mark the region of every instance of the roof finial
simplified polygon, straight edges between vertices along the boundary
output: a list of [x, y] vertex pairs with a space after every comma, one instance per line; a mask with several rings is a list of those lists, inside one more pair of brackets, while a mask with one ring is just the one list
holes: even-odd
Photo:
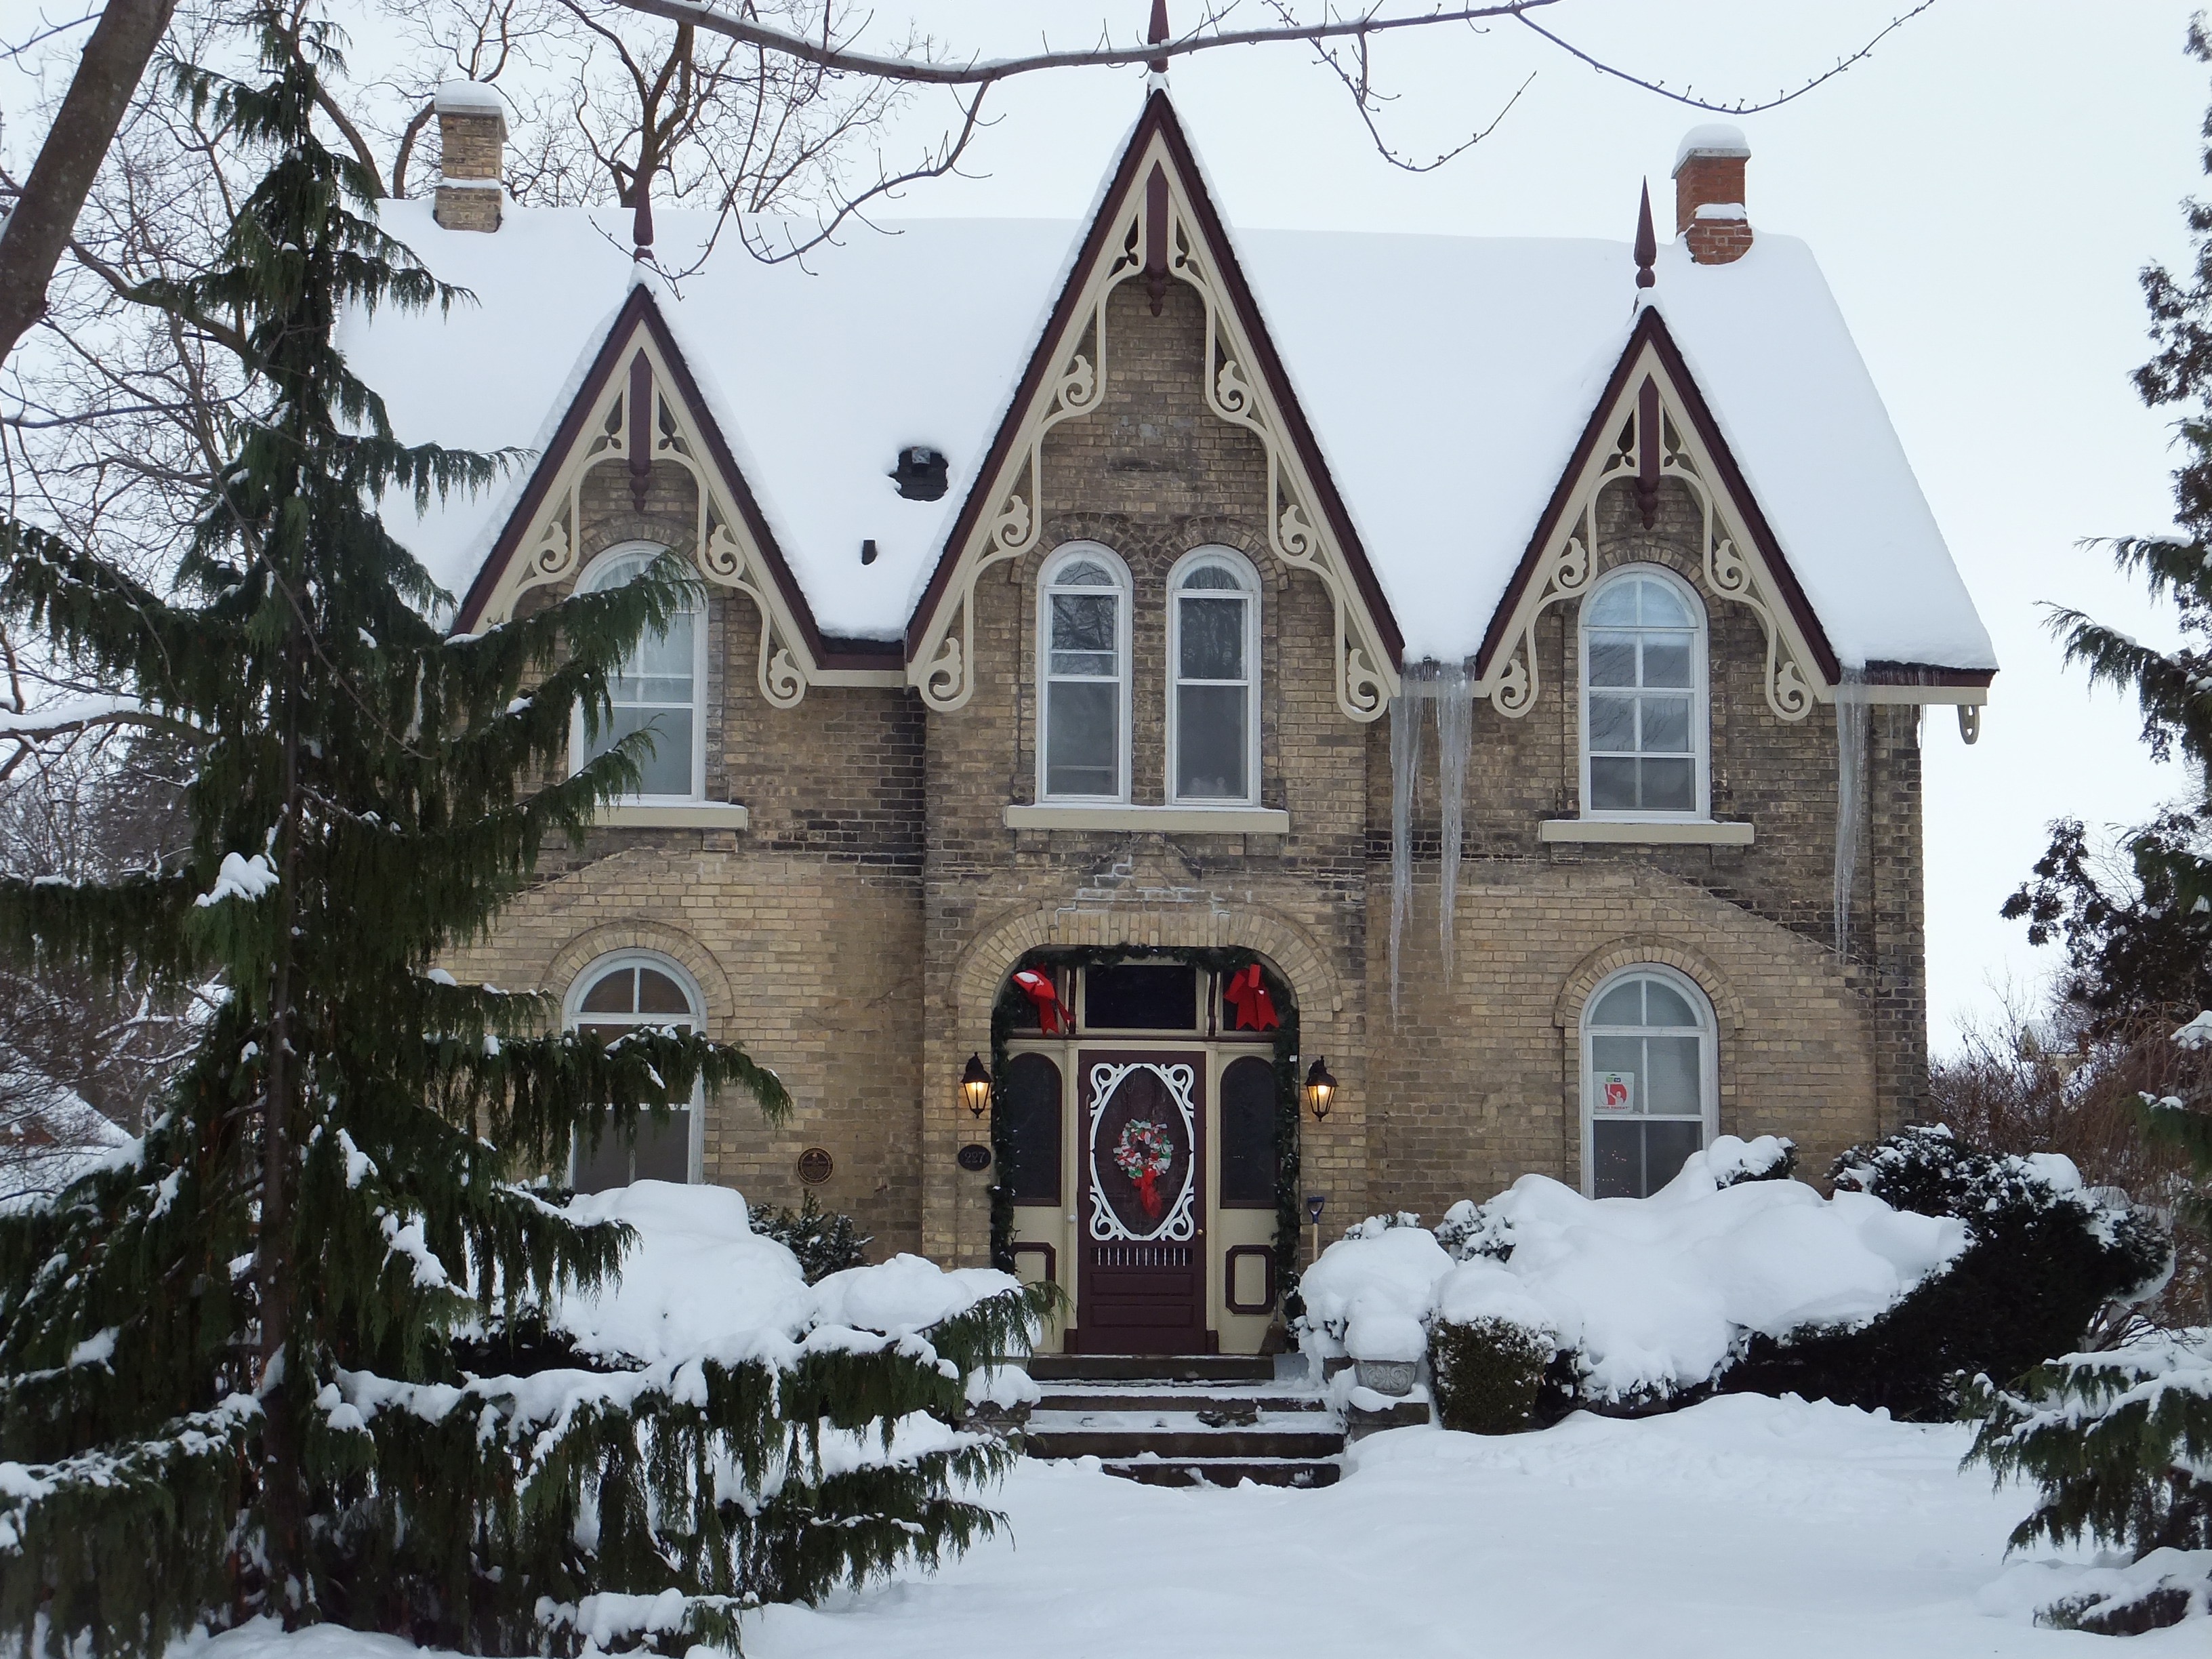
[[650, 265], [655, 262], [653, 248], [654, 235], [650, 198], [650, 185], [653, 168], [641, 168], [636, 181], [633, 228], [634, 263]]
[[[1152, 0], [1147, 40], [1149, 45], [1158, 45], [1166, 42], [1170, 36], [1167, 12], [1166, 0]], [[1156, 85], [1163, 85], [1170, 64], [1165, 56], [1149, 60], [1148, 68]]]
[[1633, 251], [1638, 268], [1636, 284], [1640, 290], [1656, 286], [1655, 263], [1657, 251], [1647, 180], [1643, 186], [1636, 237]]

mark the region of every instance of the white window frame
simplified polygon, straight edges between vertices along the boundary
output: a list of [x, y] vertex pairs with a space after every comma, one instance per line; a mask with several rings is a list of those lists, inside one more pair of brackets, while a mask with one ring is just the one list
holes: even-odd
[[[705, 1000], [696, 979], [672, 958], [651, 951], [625, 950], [597, 957], [574, 976], [563, 999], [563, 1030], [573, 1030], [583, 1024], [618, 1024], [643, 1029], [678, 1026], [705, 1035], [708, 1026]], [[673, 980], [690, 1001], [694, 1012], [684, 1018], [664, 1015], [585, 1013], [580, 1006], [588, 991], [609, 974], [623, 969], [649, 968]], [[689, 1109], [689, 1128], [685, 1180], [695, 1185], [703, 1179], [704, 1085], [696, 1081]], [[579, 1149], [572, 1145], [566, 1166], [568, 1179], [573, 1183]]]
[[[1706, 609], [1694, 588], [1673, 571], [1656, 563], [1626, 564], [1606, 574], [1582, 602], [1577, 617], [1579, 795], [1582, 818], [1602, 822], [1711, 822], [1710, 711], [1710, 633]], [[1589, 620], [1598, 597], [1612, 586], [1633, 579], [1658, 580], [1671, 588], [1687, 607], [1693, 620], [1691, 734], [1696, 805], [1690, 811], [1598, 811], [1592, 805], [1591, 780], [1589, 648], [1593, 628]]]
[[[1127, 565], [1114, 550], [1100, 543], [1078, 540], [1057, 548], [1041, 566], [1037, 584], [1035, 661], [1036, 694], [1035, 752], [1036, 800], [1042, 802], [1125, 804], [1132, 798], [1132, 656], [1133, 584]], [[1048, 792], [1051, 677], [1051, 599], [1054, 593], [1095, 594], [1106, 591], [1095, 586], [1060, 585], [1054, 580], [1060, 569], [1082, 559], [1102, 562], [1115, 578], [1116, 600], [1116, 696], [1118, 789], [1110, 794], [1065, 794]]]
[[[1606, 995], [1630, 979], [1656, 978], [1685, 997], [1699, 1018], [1700, 1151], [1710, 1147], [1717, 1133], [1718, 1066], [1717, 1017], [1710, 997], [1692, 978], [1661, 963], [1638, 963], [1621, 967], [1593, 987], [1583, 1001], [1577, 1024], [1580, 1048], [1581, 1192], [1586, 1196], [1595, 1196], [1595, 1039], [1600, 1036], [1645, 1035], [1662, 1030], [1678, 1034], [1681, 1028], [1596, 1026], [1591, 1016]], [[1639, 1121], [1690, 1121], [1686, 1115], [1635, 1115]]]
[[[1258, 573], [1248, 558], [1232, 547], [1208, 544], [1188, 550], [1171, 568], [1167, 583], [1167, 653], [1165, 665], [1166, 799], [1170, 804], [1195, 807], [1246, 808], [1258, 805], [1260, 792], [1261, 712], [1260, 615], [1262, 595]], [[1228, 567], [1243, 586], [1245, 611], [1246, 770], [1249, 790], [1242, 796], [1182, 797], [1177, 793], [1181, 673], [1180, 628], [1183, 579], [1191, 569], [1204, 563]], [[1227, 684], [1234, 683], [1200, 681], [1199, 684]]]
[[[694, 612], [691, 718], [690, 791], [682, 794], [639, 793], [623, 796], [623, 800], [644, 805], [678, 805], [699, 802], [705, 798], [708, 637], [709, 616], [707, 602], [702, 598]], [[670, 550], [659, 544], [632, 540], [609, 548], [592, 559], [576, 581], [576, 592], [595, 592], [597, 578], [612, 562], [640, 556], [655, 556]], [[589, 762], [580, 702], [573, 714], [570, 753], [572, 775]]]

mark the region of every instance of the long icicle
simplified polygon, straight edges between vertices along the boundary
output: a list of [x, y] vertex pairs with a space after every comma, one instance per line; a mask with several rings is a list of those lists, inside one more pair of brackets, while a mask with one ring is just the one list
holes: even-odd
[[1448, 994], [1454, 975], [1456, 897], [1463, 827], [1465, 777], [1471, 743], [1472, 691], [1465, 665], [1456, 665], [1445, 667], [1438, 676], [1437, 724], [1438, 727], [1441, 848], [1438, 915], [1442, 966]]
[[1400, 1002], [1400, 951], [1405, 924], [1410, 912], [1412, 880], [1411, 821], [1413, 793], [1419, 771], [1421, 712], [1409, 684], [1391, 702], [1392, 833], [1389, 955], [1390, 998], [1393, 1023], [1398, 1018]]
[[1838, 755], [1837, 815], [1833, 877], [1834, 950], [1839, 959], [1848, 957], [1850, 910], [1855, 889], [1867, 772], [1869, 704], [1858, 694], [1865, 681], [1863, 670], [1845, 669], [1835, 696]]

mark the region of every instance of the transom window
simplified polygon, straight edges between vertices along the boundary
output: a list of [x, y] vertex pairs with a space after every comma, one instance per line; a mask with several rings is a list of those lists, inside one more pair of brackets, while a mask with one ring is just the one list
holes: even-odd
[[1587, 816], [1703, 818], [1709, 810], [1705, 756], [1707, 726], [1705, 626], [1702, 607], [1689, 588], [1669, 573], [1650, 567], [1630, 567], [1606, 579], [1584, 606], [1582, 629], [1583, 810]]
[[1127, 799], [1129, 575], [1118, 557], [1096, 544], [1078, 544], [1061, 550], [1047, 563], [1041, 580], [1039, 635], [1043, 665], [1039, 769], [1041, 798], [1120, 801]]
[[[580, 976], [571, 995], [568, 1023], [571, 1030], [591, 1032], [610, 1042], [635, 1030], [651, 1028], [702, 1030], [701, 1006], [696, 992], [674, 963], [656, 956], [625, 956], [601, 960]], [[594, 1146], [578, 1144], [571, 1159], [571, 1183], [579, 1192], [595, 1192], [645, 1179], [684, 1182], [696, 1178], [702, 1101], [696, 1090], [689, 1106], [673, 1110], [664, 1122], [641, 1118], [634, 1146], [627, 1146], [611, 1130]]]
[[1717, 1097], [1715, 1025], [1710, 1006], [1695, 984], [1668, 969], [1642, 968], [1627, 970], [1601, 985], [1586, 1004], [1583, 1015], [1584, 1144], [1585, 1185], [1592, 1197], [1645, 1197], [1666, 1185], [1710, 1137]]
[[[640, 799], [685, 800], [699, 799], [703, 770], [703, 727], [698, 693], [703, 680], [704, 618], [696, 607], [686, 607], [659, 630], [647, 630], [611, 683], [611, 718], [593, 738], [586, 734], [580, 710], [572, 748], [579, 768], [634, 732], [648, 729], [653, 735], [653, 752], [641, 763]], [[635, 580], [664, 550], [650, 544], [633, 544], [611, 550], [592, 566], [578, 583], [579, 592], [605, 592]]]
[[1185, 557], [1171, 574], [1170, 657], [1175, 669], [1169, 725], [1169, 772], [1171, 798], [1181, 802], [1248, 804], [1254, 800], [1256, 755], [1257, 579], [1243, 557], [1224, 549], [1202, 549]]

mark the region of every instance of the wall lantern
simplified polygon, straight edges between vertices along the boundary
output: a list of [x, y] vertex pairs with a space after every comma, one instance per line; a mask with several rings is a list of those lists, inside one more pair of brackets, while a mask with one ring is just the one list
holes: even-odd
[[960, 1097], [975, 1119], [981, 1120], [990, 1108], [993, 1084], [991, 1074], [980, 1058], [980, 1054], [971, 1053], [959, 1084]]
[[1327, 1068], [1324, 1057], [1318, 1057], [1308, 1071], [1304, 1085], [1306, 1100], [1316, 1122], [1326, 1119], [1330, 1110], [1337, 1085], [1336, 1080]]

